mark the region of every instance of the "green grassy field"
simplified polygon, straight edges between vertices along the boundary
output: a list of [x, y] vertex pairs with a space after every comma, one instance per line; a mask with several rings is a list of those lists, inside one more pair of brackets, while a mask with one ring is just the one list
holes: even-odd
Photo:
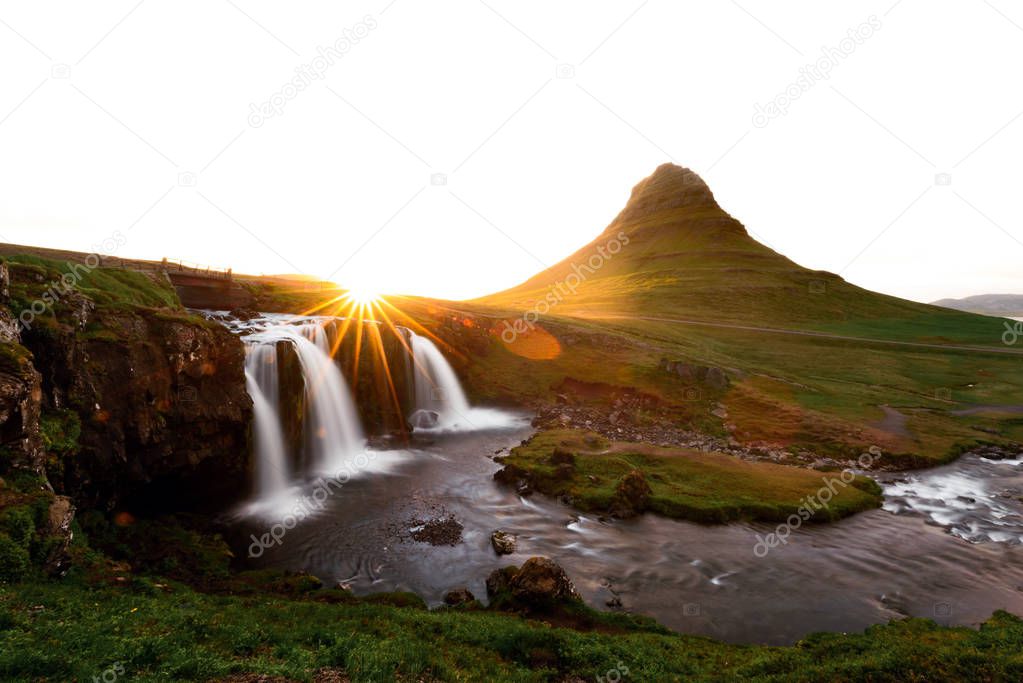
[[864, 634], [822, 634], [809, 636], [793, 647], [733, 646], [703, 638], [673, 634], [648, 623], [593, 617], [585, 631], [484, 611], [391, 606], [379, 601], [332, 602], [332, 591], [316, 591], [294, 597], [266, 594], [245, 597], [196, 593], [183, 585], [139, 577], [121, 586], [84, 586], [71, 581], [25, 583], [0, 587], [0, 678], [6, 681], [90, 681], [115, 667], [129, 681], [208, 681], [246, 673], [279, 676], [280, 680], [309, 681], [324, 668], [345, 673], [353, 682], [440, 681], [548, 682], [597, 679], [617, 670], [625, 681], [823, 681], [1015, 681], [1023, 675], [1023, 620], [999, 612], [979, 630], [941, 627], [927, 620], [913, 619], [871, 628]]

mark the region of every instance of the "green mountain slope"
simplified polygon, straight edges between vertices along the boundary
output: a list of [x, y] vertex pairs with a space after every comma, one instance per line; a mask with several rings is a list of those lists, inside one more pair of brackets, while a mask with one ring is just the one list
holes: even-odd
[[528, 308], [551, 293], [561, 294], [557, 314], [588, 316], [617, 313], [745, 323], [811, 327], [819, 324], [861, 319], [924, 319], [957, 327], [977, 325], [961, 314], [864, 290], [831, 273], [804, 268], [753, 239], [740, 222], [728, 215], [717, 203], [708, 185], [691, 170], [667, 163], [636, 185], [626, 206], [600, 236], [559, 263], [511, 289], [479, 299], [477, 303], [501, 307]]

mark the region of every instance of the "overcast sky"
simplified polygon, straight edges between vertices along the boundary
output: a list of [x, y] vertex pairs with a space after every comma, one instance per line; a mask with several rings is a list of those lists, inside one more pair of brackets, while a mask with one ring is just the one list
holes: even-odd
[[[118, 255], [177, 258], [254, 273], [299, 272], [386, 291], [462, 298], [512, 286], [594, 238], [623, 206], [633, 185], [666, 160], [690, 167], [707, 179], [720, 204], [762, 241], [807, 267], [835, 271], [858, 285], [919, 301], [989, 292], [1023, 292], [1023, 88], [1023, 7], [1006, 0], [911, 0], [851, 3], [727, 1], [541, 2], [482, 0], [279, 3], [260, 0], [131, 0], [124, 2], [0, 2], [0, 239], [9, 242], [87, 250], [119, 230], [128, 238]], [[788, 90], [785, 112], [767, 106]]]

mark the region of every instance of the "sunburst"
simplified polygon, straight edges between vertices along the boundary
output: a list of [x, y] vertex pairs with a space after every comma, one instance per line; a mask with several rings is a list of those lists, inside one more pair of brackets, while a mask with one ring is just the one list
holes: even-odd
[[457, 355], [461, 354], [393, 303], [392, 299], [400, 300], [406, 297], [384, 295], [373, 289], [362, 287], [352, 287], [320, 302], [303, 312], [303, 316], [321, 316], [339, 318], [341, 323], [330, 353], [336, 357], [343, 343], [353, 344], [352, 385], [358, 387], [360, 362], [364, 347], [373, 355], [374, 382], [382, 400], [391, 404], [402, 420], [401, 403], [388, 360], [383, 335], [386, 329], [398, 340], [407, 356], [418, 367], [419, 363], [414, 356], [405, 335], [399, 330], [399, 326], [410, 329], [433, 340], [448, 352]]

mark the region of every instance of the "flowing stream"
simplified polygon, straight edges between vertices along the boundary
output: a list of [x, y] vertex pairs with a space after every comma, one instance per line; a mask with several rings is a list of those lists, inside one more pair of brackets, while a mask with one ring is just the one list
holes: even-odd
[[[524, 415], [515, 429], [445, 434], [418, 441], [408, 450], [386, 454], [388, 467], [351, 480], [252, 565], [310, 571], [329, 585], [345, 583], [358, 593], [400, 590], [414, 591], [436, 607], [446, 591], [464, 586], [485, 601], [485, 580], [490, 571], [541, 554], [563, 565], [588, 603], [602, 610], [616, 596], [627, 610], [651, 616], [672, 629], [742, 643], [790, 644], [814, 631], [855, 631], [902, 616], [928, 617], [941, 623], [976, 625], [1001, 608], [1023, 615], [1023, 547], [1017, 543], [965, 540], [951, 533], [955, 523], [989, 519], [987, 510], [963, 503], [955, 520], [938, 520], [911, 508], [898, 482], [887, 486], [889, 508], [862, 513], [837, 523], [803, 527], [763, 558], [753, 554], [757, 538], [773, 529], [763, 524], [703, 525], [648, 515], [633, 520], [604, 522], [537, 494], [524, 499], [493, 481], [495, 451], [505, 452], [532, 432]], [[920, 485], [965, 470], [978, 488], [998, 494], [1023, 486], [1023, 467], [969, 458], [936, 472], [912, 475]], [[461, 542], [453, 546], [415, 542], [408, 533], [427, 519], [446, 519], [449, 515], [463, 525]], [[497, 528], [519, 536], [516, 554], [498, 558], [490, 545], [489, 536]], [[238, 529], [243, 538], [266, 531], [257, 523]], [[1014, 531], [1018, 539], [1023, 530], [1017, 521]]]

